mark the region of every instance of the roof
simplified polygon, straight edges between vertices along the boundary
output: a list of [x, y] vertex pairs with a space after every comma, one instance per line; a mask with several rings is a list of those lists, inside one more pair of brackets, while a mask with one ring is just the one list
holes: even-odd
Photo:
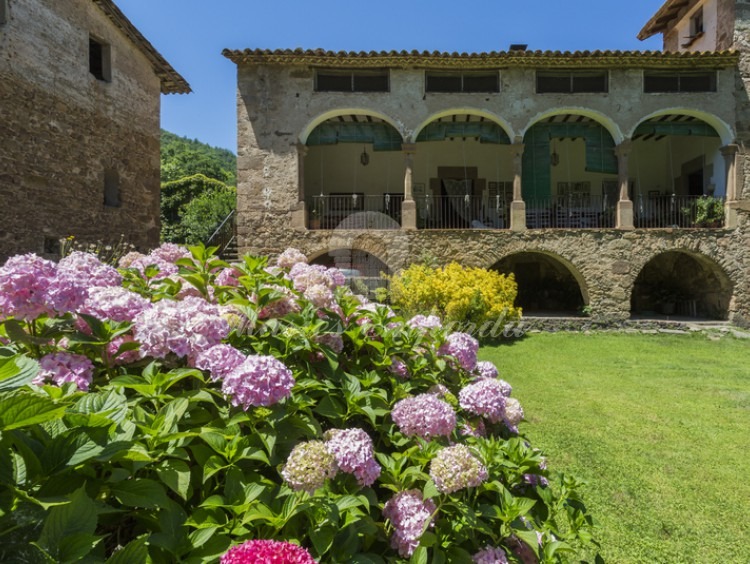
[[184, 78], [176, 71], [138, 30], [111, 0], [92, 0], [112, 22], [117, 28], [121, 30], [140, 51], [144, 54], [151, 64], [155, 73], [161, 82], [161, 93], [166, 94], [176, 94], [189, 93], [193, 90]]
[[617, 68], [710, 67], [717, 68], [735, 66], [738, 60], [738, 53], [733, 50], [710, 52], [614, 51], [507, 51], [483, 53], [461, 53], [405, 51], [356, 52], [294, 49], [278, 50], [256, 49], [234, 50], [224, 49], [222, 55], [239, 65], [315, 66], [348, 68], [357, 67], [371, 67], [465, 68], [529, 67], [538, 68], [550, 67], [557, 68]]
[[667, 0], [651, 19], [645, 25], [636, 37], [640, 40], [644, 40], [667, 29], [669, 22], [676, 18], [680, 10], [688, 6], [692, 0]]

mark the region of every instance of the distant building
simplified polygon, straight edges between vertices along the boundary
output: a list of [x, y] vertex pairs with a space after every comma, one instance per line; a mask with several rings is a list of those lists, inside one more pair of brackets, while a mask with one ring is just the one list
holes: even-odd
[[122, 235], [142, 249], [159, 244], [159, 143], [160, 93], [190, 93], [189, 85], [139, 32], [111, 0], [0, 0], [0, 210], [0, 260], [17, 253], [30, 252], [55, 256], [60, 238], [72, 235], [83, 241], [114, 241]]
[[750, 4], [739, 0], [669, 0], [646, 26], [639, 37], [664, 33], [665, 51], [539, 52], [517, 45], [504, 52], [462, 54], [430, 52], [329, 52], [321, 50], [224, 50], [224, 55], [238, 65], [238, 232], [241, 251], [274, 253], [295, 245], [317, 262], [335, 264], [372, 276], [402, 268], [427, 253], [443, 264], [452, 260], [514, 273], [520, 285], [519, 301], [526, 313], [590, 313], [594, 318], [625, 319], [631, 316], [684, 316], [750, 323], [750, 164], [745, 148], [750, 138], [749, 78]]

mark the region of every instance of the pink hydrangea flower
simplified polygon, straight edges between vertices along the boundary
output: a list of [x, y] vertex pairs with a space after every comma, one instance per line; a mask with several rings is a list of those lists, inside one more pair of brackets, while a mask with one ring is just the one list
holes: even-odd
[[133, 262], [145, 256], [144, 254], [136, 251], [131, 251], [126, 254], [119, 259], [118, 264], [118, 268], [130, 268]]
[[438, 329], [442, 327], [442, 324], [438, 316], [433, 315], [425, 316], [420, 314], [413, 317], [407, 322], [407, 326], [414, 328], [418, 328], [426, 330], [434, 329]]
[[467, 446], [459, 444], [440, 450], [430, 464], [430, 474], [439, 492], [449, 494], [462, 489], [478, 486], [488, 478], [487, 468], [475, 457]]
[[518, 433], [518, 425], [522, 420], [524, 416], [524, 413], [519, 401], [514, 398], [506, 398], [503, 417], [503, 420], [510, 431], [514, 433]]
[[48, 289], [56, 274], [56, 265], [51, 261], [41, 258], [34, 254], [26, 254], [10, 257], [0, 269], [0, 313], [5, 316], [13, 316], [19, 319], [31, 320], [43, 314], [53, 314], [52, 306], [49, 301]]
[[94, 287], [110, 287], [119, 286], [122, 282], [122, 277], [118, 271], [112, 266], [103, 263], [95, 254], [77, 251], [74, 251], [69, 255], [61, 259], [58, 264], [58, 274], [74, 278], [81, 285], [89, 288]]
[[311, 494], [323, 486], [328, 479], [332, 478], [337, 474], [338, 470], [334, 456], [323, 441], [308, 441], [295, 446], [281, 472], [282, 476], [292, 489], [305, 491]]
[[188, 297], [181, 301], [163, 300], [137, 315], [134, 320], [134, 336], [141, 345], [141, 356], [151, 356], [157, 358], [163, 358], [171, 352], [181, 357], [189, 356], [194, 357], [200, 352], [220, 343], [229, 334], [229, 324], [222, 316], [222, 310], [217, 306], [197, 297]]
[[370, 486], [379, 477], [381, 470], [380, 466], [375, 459], [373, 444], [369, 435], [361, 429], [355, 428], [345, 430], [333, 429], [326, 432], [326, 446], [333, 455], [340, 470], [354, 475], [362, 486]]
[[418, 546], [424, 530], [429, 526], [434, 526], [433, 515], [438, 509], [432, 500], [423, 500], [421, 492], [417, 490], [407, 490], [398, 493], [385, 504], [383, 511], [383, 516], [390, 521], [394, 529], [391, 539], [391, 546], [398, 550], [400, 556], [406, 558], [410, 557]]
[[330, 268], [320, 265], [310, 265], [300, 262], [292, 266], [289, 275], [293, 281], [294, 288], [298, 291], [302, 292], [314, 285], [323, 285], [332, 290], [336, 287], [342, 285], [346, 281], [343, 275], [338, 269]]
[[215, 281], [216, 285], [222, 286], [237, 287], [239, 286], [239, 277], [244, 274], [238, 269], [234, 267], [229, 267], [221, 270], [217, 276]]
[[81, 313], [87, 314], [103, 321], [130, 322], [134, 320], [136, 316], [151, 307], [151, 303], [146, 299], [138, 294], [122, 287], [97, 287], [88, 289], [88, 297], [80, 310]]
[[259, 319], [265, 319], [280, 318], [291, 313], [298, 313], [301, 309], [294, 293], [288, 288], [278, 285], [268, 286], [283, 295], [259, 310], [258, 315]]
[[107, 345], [106, 352], [110, 362], [115, 365], [120, 365], [129, 364], [140, 360], [140, 355], [137, 349], [128, 350], [118, 353], [121, 346], [127, 343], [135, 342], [133, 336], [128, 334], [116, 337]]
[[486, 547], [486, 548], [476, 553], [472, 558], [473, 562], [477, 564], [508, 564], [507, 555], [503, 549], [495, 547]]
[[159, 271], [152, 277], [155, 280], [163, 279], [178, 273], [179, 269], [174, 263], [165, 260], [159, 257], [151, 255], [141, 255], [130, 262], [128, 268], [135, 269], [143, 276], [145, 276], [146, 269], [151, 266], [155, 266]]
[[291, 268], [297, 263], [307, 264], [308, 260], [306, 256], [296, 248], [288, 248], [278, 256], [276, 263], [279, 268]]
[[220, 564], [316, 564], [314, 560], [307, 550], [297, 545], [287, 542], [281, 541], [256, 539], [249, 540], [242, 544], [231, 548], [220, 558]]
[[290, 395], [295, 381], [291, 371], [281, 362], [272, 356], [251, 355], [231, 371], [223, 376], [222, 387], [223, 392], [230, 397], [231, 403], [235, 406], [239, 406], [246, 410], [253, 406], [267, 406], [277, 403]]
[[340, 334], [334, 333], [325, 333], [315, 337], [314, 340], [317, 343], [321, 345], [326, 346], [333, 350], [334, 353], [338, 354], [343, 351], [344, 345], [343, 339]]
[[406, 379], [409, 375], [408, 366], [404, 361], [396, 357], [392, 357], [392, 362], [389, 371], [393, 374], [400, 377]]
[[462, 389], [459, 393], [459, 403], [462, 408], [474, 414], [485, 417], [492, 422], [498, 422], [502, 420], [505, 413], [506, 395], [502, 380], [482, 379], [471, 384]]
[[51, 279], [47, 290], [48, 302], [58, 314], [63, 314], [77, 311], [82, 307], [88, 295], [88, 289], [69, 273], [62, 273], [58, 271], [58, 275]]
[[475, 372], [478, 378], [483, 379], [493, 379], [498, 377], [499, 373], [497, 368], [492, 362], [488, 361], [478, 361], [476, 367]]
[[477, 362], [477, 355], [479, 344], [477, 340], [465, 333], [456, 332], [448, 335], [446, 342], [439, 348], [438, 353], [442, 355], [449, 355], [454, 357], [458, 362], [459, 366], [465, 370], [470, 371], [475, 369]]
[[94, 367], [92, 363], [86, 356], [65, 352], [57, 352], [43, 356], [39, 361], [40, 367], [40, 371], [33, 380], [34, 384], [40, 385], [47, 381], [51, 381], [55, 385], [60, 386], [70, 382], [75, 383], [80, 390], [87, 391], [92, 381], [93, 377]]
[[174, 263], [178, 260], [184, 258], [190, 258], [191, 255], [187, 248], [181, 246], [170, 242], [166, 242], [154, 249], [149, 253], [151, 257], [163, 260], [164, 262]]
[[304, 292], [304, 297], [310, 301], [315, 307], [328, 309], [335, 304], [335, 300], [333, 292], [325, 285], [321, 284], [315, 284], [306, 288]]
[[194, 364], [198, 368], [209, 371], [211, 379], [214, 381], [220, 380], [245, 361], [246, 357], [242, 352], [230, 345], [224, 344], [218, 344], [198, 353]]
[[427, 440], [436, 436], [450, 436], [456, 426], [456, 416], [452, 407], [446, 402], [432, 394], [426, 393], [401, 400], [395, 405], [390, 415], [403, 434], [410, 436], [417, 436]]

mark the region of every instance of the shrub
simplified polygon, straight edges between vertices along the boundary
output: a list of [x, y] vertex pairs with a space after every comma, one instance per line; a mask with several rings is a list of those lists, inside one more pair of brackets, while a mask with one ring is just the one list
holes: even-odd
[[464, 267], [454, 262], [444, 267], [432, 268], [425, 265], [415, 264], [395, 275], [391, 279], [391, 290], [390, 295], [393, 305], [408, 315], [423, 314], [436, 314], [448, 323], [472, 324], [477, 327], [519, 321], [522, 309], [513, 306], [518, 292], [513, 275], [506, 276], [494, 271], [478, 268]]
[[[280, 267], [268, 267], [266, 259], [245, 257], [243, 264], [229, 266], [198, 246], [190, 251], [166, 244], [147, 255], [124, 257], [121, 282], [92, 261], [78, 261], [88, 283], [69, 293], [77, 299], [59, 299], [72, 282], [59, 266], [30, 255], [9, 261], [0, 271], [0, 470], [0, 561], [184, 562], [251, 561], [252, 554], [283, 555], [301, 561], [378, 563], [402, 561], [459, 563], [489, 557], [551, 562], [593, 551], [589, 520], [574, 477], [550, 475], [541, 453], [514, 429], [522, 414], [509, 388], [486, 363], [476, 363], [476, 343], [467, 336], [450, 335], [433, 320], [403, 321], [387, 308], [350, 293], [339, 270], [305, 265], [298, 253], [284, 253]], [[420, 412], [402, 408], [397, 418], [393, 408], [426, 396], [444, 416], [436, 430], [419, 427]], [[491, 397], [471, 385], [484, 377], [495, 383]], [[33, 273], [34, 295], [16, 283]], [[303, 296], [311, 292], [325, 298], [319, 308]]]

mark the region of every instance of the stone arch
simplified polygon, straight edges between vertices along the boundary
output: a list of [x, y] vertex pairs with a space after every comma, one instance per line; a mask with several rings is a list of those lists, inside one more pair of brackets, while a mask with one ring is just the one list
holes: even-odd
[[473, 115], [483, 117], [501, 127], [512, 142], [515, 138], [515, 134], [513, 128], [508, 121], [497, 115], [489, 111], [476, 108], [460, 107], [456, 108], [450, 108], [433, 114], [421, 122], [407, 138], [407, 142], [411, 143], [415, 142], [422, 130], [431, 123], [441, 118], [456, 115]]
[[344, 273], [348, 285], [358, 293], [371, 294], [378, 288], [387, 286], [387, 279], [382, 275], [390, 275], [392, 272], [387, 263], [374, 253], [357, 247], [330, 248], [317, 253], [310, 259], [310, 264], [317, 264], [340, 269]]
[[497, 260], [491, 268], [504, 274], [514, 273], [519, 289], [516, 305], [522, 307], [525, 313], [578, 315], [585, 306], [589, 305], [590, 301], [588, 286], [580, 271], [569, 261], [558, 254], [542, 250], [535, 249], [516, 251]]
[[667, 115], [677, 115], [675, 114], [690, 116], [699, 119], [714, 128], [724, 145], [733, 143], [735, 139], [735, 135], [730, 125], [715, 115], [707, 112], [695, 109], [680, 107], [663, 108], [642, 117], [627, 133], [627, 138], [632, 138], [635, 131], [642, 123], [652, 119]]
[[720, 263], [703, 253], [685, 248], [676, 248], [657, 253], [645, 262], [639, 271], [632, 285], [630, 302], [632, 316], [675, 316], [719, 320], [728, 320], [733, 296], [734, 284]]
[[523, 136], [536, 124], [553, 116], [567, 114], [583, 116], [590, 118], [598, 123], [607, 130], [614, 140], [615, 144], [621, 143], [625, 138], [619, 126], [608, 116], [598, 111], [582, 107], [557, 107], [537, 114], [531, 118], [525, 127], [521, 130], [520, 135]]
[[300, 133], [298, 138], [300, 143], [304, 145], [315, 128], [327, 120], [341, 116], [348, 115], [362, 115], [376, 117], [391, 125], [404, 139], [404, 132], [405, 128], [403, 123], [398, 122], [386, 114], [375, 110], [364, 108], [338, 108], [321, 114], [311, 119], [304, 127]]

